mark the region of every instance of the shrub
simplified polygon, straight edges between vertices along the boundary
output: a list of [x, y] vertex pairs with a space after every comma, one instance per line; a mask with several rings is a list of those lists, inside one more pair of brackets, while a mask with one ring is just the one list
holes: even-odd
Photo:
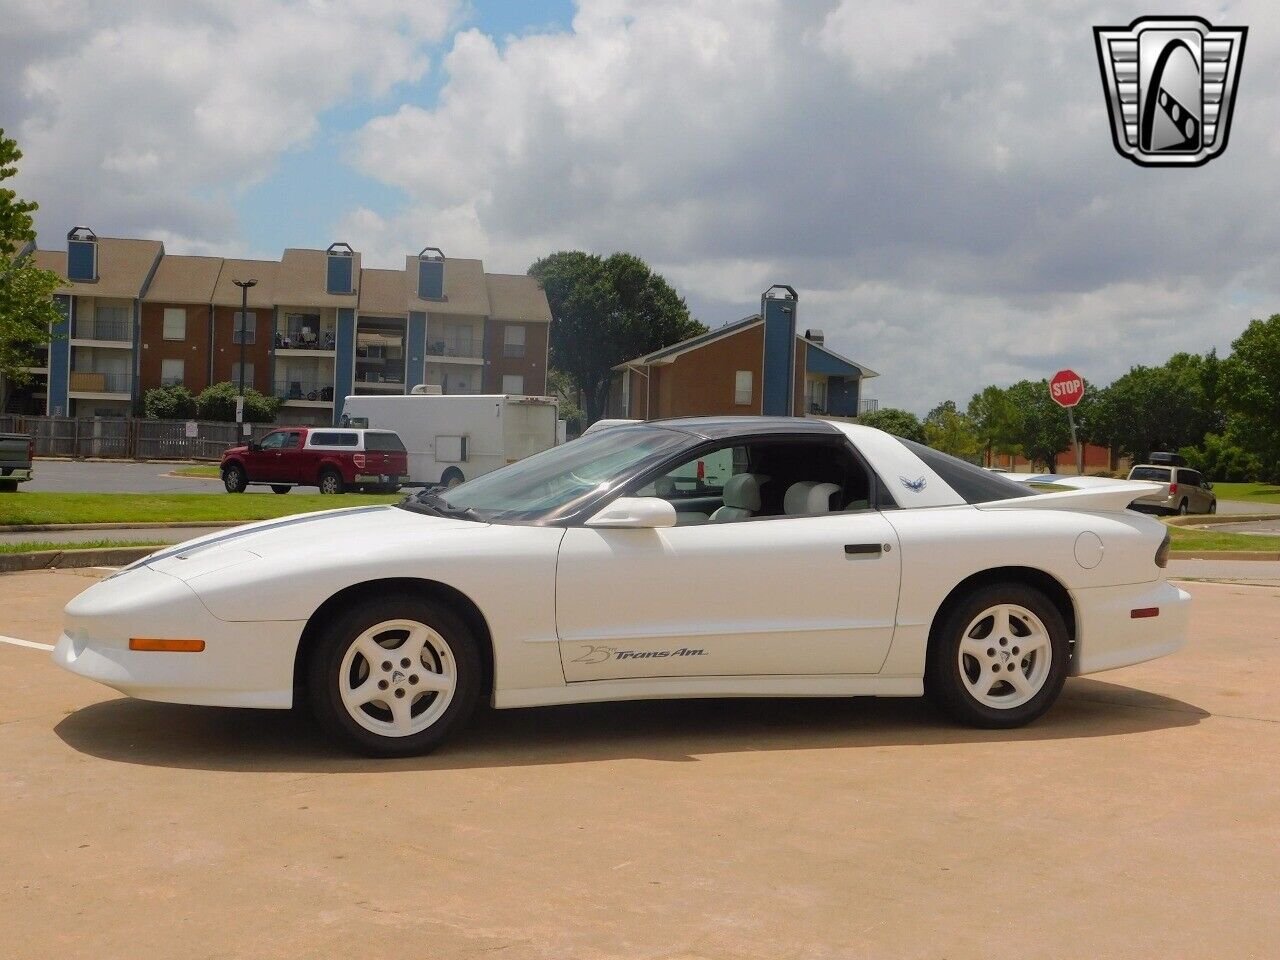
[[1208, 433], [1199, 447], [1184, 447], [1179, 451], [1191, 467], [1200, 471], [1209, 481], [1236, 482], [1251, 482], [1259, 480], [1262, 472], [1262, 464], [1259, 458], [1230, 438]]
[[[236, 400], [238, 396], [238, 386], [230, 382], [224, 382], [206, 387], [195, 399], [197, 416], [204, 420], [227, 422], [235, 422]], [[264, 395], [251, 388], [246, 388], [244, 396], [244, 421], [252, 423], [273, 423], [283, 401], [279, 398]]]
[[196, 416], [197, 400], [185, 386], [181, 384], [150, 389], [144, 394], [144, 413], [147, 418], [167, 420], [187, 420]]

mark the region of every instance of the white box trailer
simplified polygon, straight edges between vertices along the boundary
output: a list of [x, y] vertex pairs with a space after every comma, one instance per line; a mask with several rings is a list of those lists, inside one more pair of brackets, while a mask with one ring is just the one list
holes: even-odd
[[558, 404], [556, 398], [500, 395], [461, 395], [411, 394], [407, 395], [353, 395], [345, 398], [341, 420], [344, 424], [394, 430], [406, 446], [411, 483], [425, 485], [455, 485], [556, 445], [558, 437]]

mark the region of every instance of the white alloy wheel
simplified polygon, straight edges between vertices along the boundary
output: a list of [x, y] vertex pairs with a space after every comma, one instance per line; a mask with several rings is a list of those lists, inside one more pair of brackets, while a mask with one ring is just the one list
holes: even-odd
[[989, 607], [977, 615], [964, 630], [958, 652], [961, 680], [974, 700], [986, 707], [1006, 710], [1024, 705], [1040, 692], [1051, 672], [1053, 649], [1047, 627], [1031, 610], [1019, 605], [1006, 603]]
[[377, 623], [361, 633], [347, 649], [341, 663], [338, 681], [341, 700], [348, 713], [361, 727], [379, 736], [403, 737], [422, 732], [432, 726], [447, 710], [457, 688], [458, 672], [453, 652], [444, 637], [426, 624], [414, 620], [396, 619]]

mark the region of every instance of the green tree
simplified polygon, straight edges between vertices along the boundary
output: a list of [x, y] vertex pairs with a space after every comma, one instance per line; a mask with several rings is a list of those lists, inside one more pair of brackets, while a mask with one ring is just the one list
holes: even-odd
[[1018, 423], [1018, 413], [1006, 389], [991, 384], [980, 393], [974, 394], [969, 403], [967, 411], [977, 437], [985, 452], [986, 465], [993, 465], [994, 456], [1012, 456], [1020, 452], [1016, 439]]
[[[238, 385], [230, 382], [223, 382], [206, 387], [195, 399], [197, 416], [203, 420], [226, 422], [235, 422], [236, 399], [238, 395]], [[245, 388], [244, 421], [252, 423], [270, 423], [274, 421], [282, 402], [280, 398], [264, 395], [251, 388]]]
[[[197, 400], [184, 385], [177, 384], [169, 386], [154, 388], [146, 391], [143, 398], [145, 416], [150, 419], [173, 420], [193, 419], [197, 414]], [[234, 420], [234, 400], [231, 416]]]
[[926, 443], [925, 432], [920, 420], [913, 414], [908, 411], [895, 408], [883, 408], [878, 410], [862, 414], [857, 419], [861, 424], [890, 433], [901, 438], [920, 443]]
[[691, 317], [684, 299], [640, 258], [623, 252], [604, 257], [579, 251], [562, 251], [536, 261], [527, 272], [539, 280], [546, 292], [553, 317], [550, 332], [550, 363], [569, 375], [583, 394], [585, 420], [592, 423], [603, 415], [615, 365], [706, 331], [706, 327]]
[[1134, 366], [1083, 405], [1081, 420], [1084, 439], [1111, 447], [1116, 454], [1145, 460], [1152, 450], [1173, 450], [1200, 444], [1207, 433], [1222, 431], [1224, 424], [1218, 400], [1223, 367], [1214, 353], [1203, 356], [1179, 352], [1159, 367]]
[[1269, 482], [1280, 482], [1280, 314], [1275, 314], [1264, 320], [1253, 320], [1232, 345], [1232, 354], [1222, 365], [1221, 376], [1223, 404], [1231, 415], [1230, 430], [1260, 461], [1262, 478]]
[[[37, 268], [31, 258], [18, 256], [36, 238], [31, 214], [39, 207], [36, 203], [19, 199], [12, 189], [0, 185], [0, 409], [3, 409], [5, 383], [26, 383], [29, 377], [23, 367], [33, 366], [36, 350], [49, 341], [52, 327], [64, 319], [52, 298], [61, 281], [55, 273]], [[6, 137], [0, 127], [0, 184], [16, 175], [18, 162], [22, 155], [13, 139]]]
[[1071, 437], [1066, 411], [1051, 400], [1047, 378], [1039, 381], [1022, 380], [1008, 388], [1009, 399], [1016, 411], [1016, 420], [1012, 436], [1025, 457], [1034, 464], [1043, 464], [1048, 472], [1056, 473], [1056, 458], [1059, 453], [1069, 448]]
[[548, 394], [557, 398], [558, 402], [559, 416], [566, 421], [567, 433], [578, 434], [583, 428], [584, 413], [578, 403], [578, 391], [571, 377], [563, 371], [552, 368], [547, 372], [547, 388]]
[[1250, 482], [1258, 480], [1262, 472], [1262, 465], [1258, 457], [1253, 454], [1231, 437], [1208, 433], [1199, 446], [1185, 447], [1179, 451], [1186, 459], [1189, 465], [1198, 470], [1210, 481], [1237, 482]]
[[932, 448], [965, 460], [976, 461], [983, 447], [972, 420], [966, 414], [959, 411], [954, 401], [948, 400], [934, 408], [926, 417], [923, 424], [926, 443]]

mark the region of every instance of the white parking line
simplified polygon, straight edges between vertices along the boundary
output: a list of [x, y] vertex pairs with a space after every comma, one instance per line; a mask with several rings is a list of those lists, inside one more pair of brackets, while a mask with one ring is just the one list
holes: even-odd
[[0, 635], [0, 642], [26, 647], [48, 651], [52, 651], [54, 647], [53, 645]]

